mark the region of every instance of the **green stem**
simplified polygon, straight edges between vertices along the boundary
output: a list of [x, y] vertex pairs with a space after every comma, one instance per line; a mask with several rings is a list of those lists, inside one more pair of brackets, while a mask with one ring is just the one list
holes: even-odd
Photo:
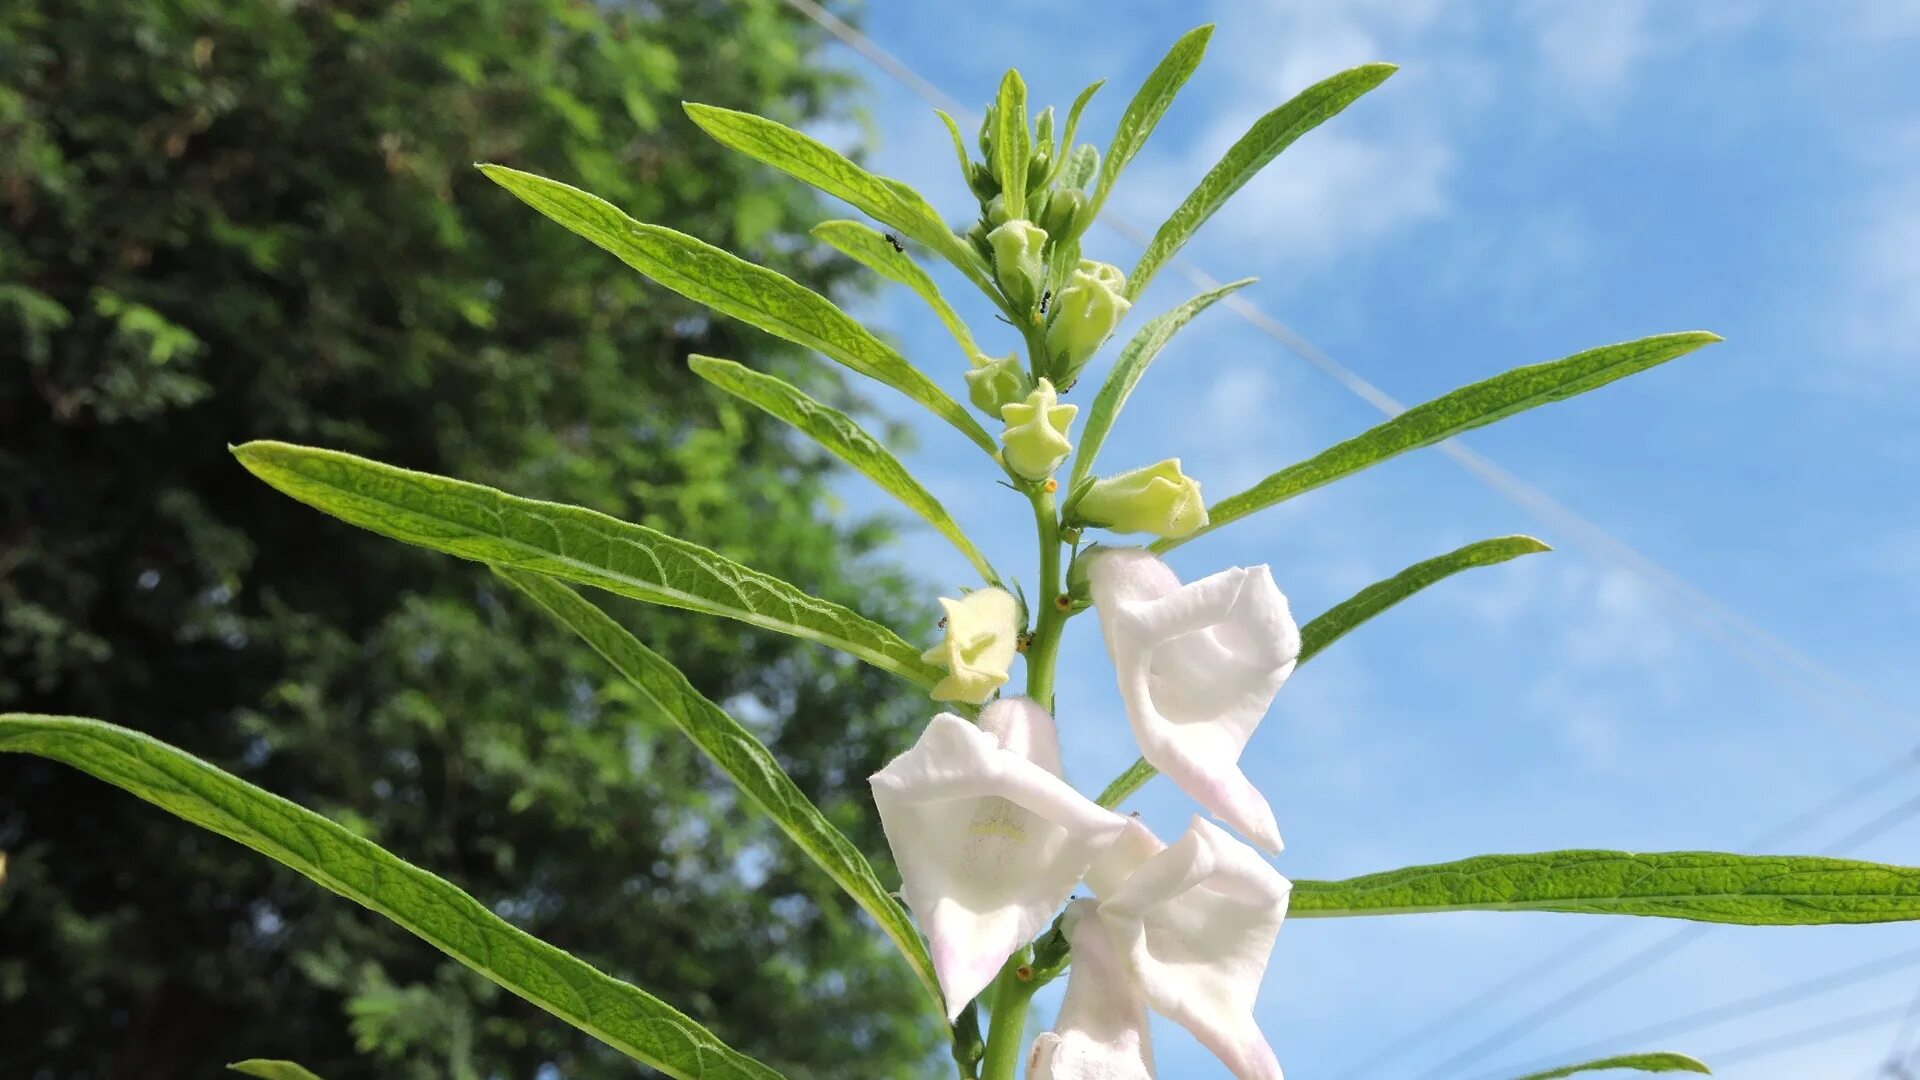
[[1031, 979], [1022, 980], [1017, 972], [1028, 963], [1028, 950], [1022, 948], [1010, 958], [995, 983], [992, 991], [991, 1026], [983, 1063], [982, 1080], [1014, 1080], [1018, 1076], [1024, 1048], [1024, 1034], [1028, 1010], [1037, 986]]
[[1034, 601], [1038, 608], [1038, 616], [1033, 637], [1026, 652], [1027, 694], [1049, 711], [1053, 712], [1054, 672], [1065, 615], [1056, 602], [1064, 593], [1061, 571], [1061, 546], [1055, 493], [1042, 490], [1032, 495], [1040, 548], [1039, 592]]

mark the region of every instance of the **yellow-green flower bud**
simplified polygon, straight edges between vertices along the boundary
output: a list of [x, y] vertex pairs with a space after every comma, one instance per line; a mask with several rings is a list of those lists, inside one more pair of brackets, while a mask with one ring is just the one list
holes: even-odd
[[1053, 299], [1046, 339], [1048, 358], [1047, 370], [1058, 375], [1063, 385], [1071, 386], [1078, 373], [1104, 343], [1132, 306], [1125, 294], [1126, 284], [1125, 274], [1113, 265], [1083, 259]]
[[1181, 472], [1179, 459], [1175, 457], [1141, 469], [1093, 481], [1066, 509], [1067, 521], [1103, 527], [1117, 532], [1148, 533], [1167, 538], [1186, 537], [1207, 524], [1208, 519], [1199, 483]]
[[1007, 223], [1011, 219], [1006, 208], [1006, 200], [1003, 192], [992, 196], [983, 205], [983, 216], [988, 228], [992, 229]]
[[1061, 188], [1053, 191], [1040, 220], [1049, 235], [1058, 242], [1078, 235], [1082, 228], [1080, 217], [1086, 213], [1089, 201], [1085, 193], [1077, 188]]
[[1003, 588], [991, 587], [969, 593], [959, 600], [940, 598], [945, 613], [943, 641], [922, 655], [925, 662], [940, 666], [949, 673], [930, 690], [933, 699], [982, 704], [1007, 680], [1021, 631], [1019, 602]]
[[1014, 473], [1026, 479], [1037, 481], [1046, 479], [1072, 451], [1072, 445], [1067, 436], [1068, 429], [1077, 412], [1077, 406], [1060, 404], [1054, 386], [1043, 377], [1024, 401], [1003, 405], [1001, 415], [1007, 426], [1002, 436], [1004, 460]]
[[1018, 312], [1031, 311], [1037, 301], [1041, 281], [1045, 273], [1043, 254], [1047, 239], [1046, 231], [1025, 219], [1014, 219], [994, 228], [988, 235], [988, 241], [993, 250], [996, 277], [1008, 299]]
[[963, 375], [968, 385], [969, 398], [974, 405], [991, 416], [1000, 417], [1003, 406], [1024, 400], [1033, 390], [1032, 380], [1020, 362], [1017, 353], [1011, 353], [1006, 357], [995, 360], [979, 354], [973, 359], [974, 367]]

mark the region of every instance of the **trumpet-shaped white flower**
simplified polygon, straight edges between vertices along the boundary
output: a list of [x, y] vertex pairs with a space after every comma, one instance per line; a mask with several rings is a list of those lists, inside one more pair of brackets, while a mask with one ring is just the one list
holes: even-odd
[[968, 593], [961, 599], [940, 598], [945, 614], [943, 640], [923, 654], [923, 661], [946, 668], [948, 672], [930, 691], [933, 699], [981, 704], [1005, 682], [1018, 646], [1020, 611], [1018, 601], [1004, 589], [991, 586]]
[[1068, 908], [1062, 924], [1072, 947], [1072, 961], [1067, 990], [1053, 1031], [1040, 1035], [1033, 1045], [1028, 1069], [1029, 1080], [1154, 1080], [1155, 1075], [1144, 999], [1098, 912], [1095, 900], [1076, 900]]
[[936, 716], [915, 745], [869, 779], [881, 821], [902, 876], [904, 898], [929, 939], [932, 959], [952, 1019], [989, 984], [1013, 952], [1044, 930], [1101, 851], [1121, 832], [1128, 820], [1093, 803], [1060, 778], [1059, 743], [1052, 718], [1032, 699], [1017, 697], [998, 700], [982, 711], [978, 726], [950, 713]]
[[1145, 758], [1211, 812], [1272, 853], [1281, 850], [1281, 840], [1271, 807], [1237, 765], [1244, 747], [1297, 662], [1301, 635], [1267, 566], [1230, 569], [1184, 586], [1161, 560], [1142, 549], [1116, 549], [1099, 555], [1089, 571], [1090, 590], [1117, 673], [1133, 732]]
[[1282, 1070], [1252, 1014], [1258, 990], [1289, 902], [1291, 884], [1250, 847], [1198, 815], [1183, 838], [1168, 848], [1135, 819], [1094, 865], [1087, 881], [1100, 899], [1096, 911], [1132, 983], [1150, 1008], [1185, 1027], [1241, 1080], [1282, 1080]]

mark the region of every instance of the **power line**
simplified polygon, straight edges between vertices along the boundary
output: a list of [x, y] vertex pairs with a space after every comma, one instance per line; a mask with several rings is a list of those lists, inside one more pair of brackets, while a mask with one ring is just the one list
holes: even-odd
[[1716, 1069], [1726, 1065], [1770, 1056], [1880, 1025], [1904, 1016], [1907, 1008], [1903, 1005], [1861, 1013], [1734, 1047], [1701, 1058]]
[[[1775, 683], [1801, 698], [1819, 714], [1842, 725], [1880, 750], [1889, 748], [1893, 741], [1882, 726], [1863, 724], [1854, 709], [1875, 715], [1904, 732], [1908, 721], [1906, 713], [1767, 630], [1490, 459], [1453, 439], [1438, 445], [1438, 449], [1493, 490], [1564, 533], [1598, 557], [1641, 578], [1666, 595], [1677, 612]], [[1402, 403], [1239, 293], [1224, 299], [1221, 305], [1388, 417], [1406, 410]], [[922, 100], [969, 124], [977, 123], [977, 115], [909, 65], [813, 0], [784, 1]], [[1146, 242], [1146, 231], [1110, 209], [1099, 221], [1139, 246]], [[1181, 274], [1204, 289], [1218, 288], [1220, 280], [1183, 258], [1174, 264]]]

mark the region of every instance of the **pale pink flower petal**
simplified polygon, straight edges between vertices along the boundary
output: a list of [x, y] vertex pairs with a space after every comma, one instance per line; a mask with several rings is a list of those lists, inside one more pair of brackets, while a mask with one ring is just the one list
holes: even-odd
[[1069, 905], [1063, 924], [1072, 947], [1072, 961], [1066, 993], [1054, 1029], [1036, 1038], [1029, 1063], [1028, 1080], [1152, 1080], [1155, 1076], [1145, 1004], [1092, 900], [1078, 900]]

